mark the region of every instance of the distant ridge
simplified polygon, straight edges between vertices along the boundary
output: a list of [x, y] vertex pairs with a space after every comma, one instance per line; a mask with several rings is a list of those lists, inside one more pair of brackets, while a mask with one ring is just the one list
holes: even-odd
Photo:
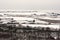
[[37, 12], [39, 11], [31, 10], [24, 10], [22, 11], [0, 11], [0, 13], [32, 13]]

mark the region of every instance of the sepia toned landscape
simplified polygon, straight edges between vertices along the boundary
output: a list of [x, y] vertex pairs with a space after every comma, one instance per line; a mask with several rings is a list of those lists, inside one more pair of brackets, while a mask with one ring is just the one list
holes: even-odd
[[[50, 14], [50, 12], [46, 12], [42, 13], [36, 11], [30, 12], [31, 11], [24, 13], [20, 13], [22, 12], [14, 13], [16, 12], [9, 13], [12, 11], [8, 11], [4, 12], [0, 12], [0, 40], [60, 40], [60, 13], [51, 12]], [[2, 13], [3, 13], [3, 14], [2, 15]]]

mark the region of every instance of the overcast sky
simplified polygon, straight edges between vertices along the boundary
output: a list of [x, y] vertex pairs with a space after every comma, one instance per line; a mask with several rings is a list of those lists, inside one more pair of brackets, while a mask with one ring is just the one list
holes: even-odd
[[7, 9], [11, 10], [9, 9], [16, 10], [27, 10], [25, 9], [29, 10], [33, 10], [31, 9], [38, 10], [53, 10], [51, 9], [56, 10], [60, 10], [60, 0], [0, 0], [0, 10]]

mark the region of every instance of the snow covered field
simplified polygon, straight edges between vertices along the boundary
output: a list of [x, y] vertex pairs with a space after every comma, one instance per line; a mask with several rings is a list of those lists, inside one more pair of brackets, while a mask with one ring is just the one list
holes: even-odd
[[[47, 25], [42, 25], [46, 23], [47, 24], [49, 23], [47, 22], [38, 20], [37, 19], [35, 23], [43, 23], [41, 24], [21, 24], [24, 26], [28, 26], [26, 25], [33, 27], [44, 27], [55, 28], [55, 29], [58, 28], [59, 30], [60, 26], [59, 24], [55, 24]], [[24, 22], [28, 23], [28, 21], [23, 21], [26, 20], [30, 20], [31, 21], [35, 19], [31, 18], [28, 18], [24, 17], [26, 18], [22, 17], [21, 17], [19, 22]]]
[[[3, 17], [0, 17], [0, 18], [12, 18], [17, 21], [17, 22], [22, 23], [26, 22], [26, 23], [30, 23], [30, 22], [28, 22], [28, 21], [32, 21], [35, 20], [35, 23], [43, 23], [43, 24], [48, 24], [48, 22], [42, 21], [41, 20], [38, 20], [31, 17], [8, 17], [6, 15], [0, 14], [0, 15], [3, 15]], [[21, 24], [25, 26], [29, 25], [29, 26], [31, 26], [31, 27], [50, 27], [50, 28], [60, 28], [60, 25], [57, 25], [57, 24], [51, 24], [51, 25], [42, 25], [42, 24]], [[28, 15], [29, 16], [31, 15], [32, 16], [34, 13], [12, 13], [12, 14], [9, 13], [9, 15]], [[38, 18], [43, 18], [43, 19], [51, 19], [52, 20], [54, 19], [54, 20], [60, 20], [60, 18], [48, 18], [48, 17], [44, 17], [44, 18], [43, 17], [38, 17]], [[4, 14], [8, 14], [8, 13], [4, 13]], [[28, 20], [28, 21], [25, 21], [25, 20]], [[33, 17], [35, 17], [34, 15]], [[39, 13], [38, 13], [39, 14]], [[44, 13], [43, 13], [44, 14]]]
[[59, 29], [60, 27], [59, 25], [45, 25], [33, 24], [21, 24], [24, 26], [28, 26], [29, 25], [31, 27], [45, 27], [54, 28], [57, 29], [55, 28]]

